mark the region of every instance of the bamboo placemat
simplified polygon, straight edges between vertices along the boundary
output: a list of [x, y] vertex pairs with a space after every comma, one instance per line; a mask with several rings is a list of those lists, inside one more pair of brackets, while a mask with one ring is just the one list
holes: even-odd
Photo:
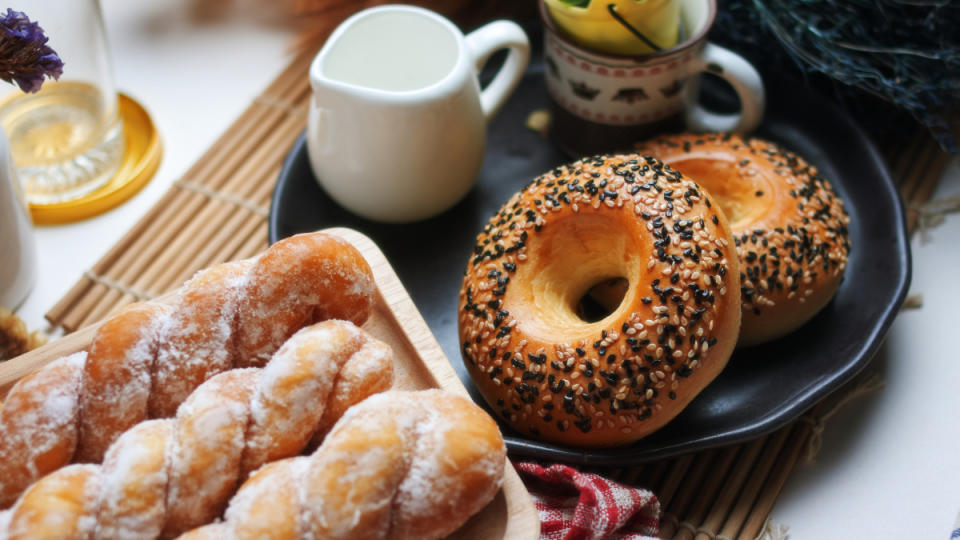
[[[300, 54], [151, 209], [46, 315], [51, 323], [69, 332], [101, 319], [123, 306], [174, 289], [199, 269], [223, 261], [251, 256], [267, 248], [267, 218], [270, 195], [284, 158], [304, 126], [309, 95], [307, 73], [312, 54]], [[763, 528], [778, 494], [811, 439], [834, 404], [835, 398], [813, 408], [804, 418], [769, 435], [744, 444], [687, 455], [634, 468], [599, 471], [609, 477], [651, 489], [659, 496], [664, 512], [662, 537], [690, 540], [755, 538]], [[920, 205], [929, 198], [949, 159], [928, 136], [919, 131], [913, 136], [880, 144], [890, 158], [890, 168], [910, 208]], [[918, 216], [912, 209], [909, 217], [912, 228]]]

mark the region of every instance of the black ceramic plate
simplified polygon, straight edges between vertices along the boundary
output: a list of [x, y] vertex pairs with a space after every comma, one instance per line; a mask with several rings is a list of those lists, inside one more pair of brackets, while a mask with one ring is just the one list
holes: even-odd
[[[725, 370], [676, 419], [657, 432], [629, 447], [589, 450], [576, 449], [537, 441], [504, 427], [504, 433], [512, 455], [591, 464], [626, 465], [745, 440], [771, 432], [788, 423], [861, 370], [876, 352], [906, 294], [910, 273], [909, 247], [902, 204], [880, 156], [870, 141], [846, 114], [816, 96], [797, 92], [798, 84], [767, 76], [768, 112], [758, 135], [778, 142], [809, 159], [839, 191], [851, 216], [850, 236], [853, 247], [845, 278], [832, 302], [808, 324], [783, 340], [736, 352]], [[462, 380], [479, 403], [484, 403], [466, 373], [458, 346], [457, 307], [461, 279], [477, 233], [503, 202], [537, 175], [569, 160], [524, 124], [529, 112], [546, 106], [542, 64], [533, 63], [524, 81], [489, 127], [486, 162], [474, 189], [454, 209], [428, 221], [407, 225], [381, 225], [355, 217], [331, 201], [316, 182], [309, 165], [303, 136], [297, 141], [286, 160], [273, 195], [269, 231], [271, 243], [293, 234], [334, 226], [349, 226], [370, 236], [385, 253]]]

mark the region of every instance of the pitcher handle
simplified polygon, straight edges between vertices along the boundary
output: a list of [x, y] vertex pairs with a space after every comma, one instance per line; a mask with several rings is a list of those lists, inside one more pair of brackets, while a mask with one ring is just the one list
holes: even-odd
[[488, 122], [496, 115], [507, 98], [517, 86], [526, 70], [530, 54], [529, 40], [523, 30], [513, 22], [502, 20], [492, 22], [470, 33], [465, 39], [468, 49], [474, 60], [477, 72], [482, 68], [492, 54], [500, 49], [507, 48], [508, 52], [506, 60], [494, 78], [480, 94], [481, 105], [485, 117]]

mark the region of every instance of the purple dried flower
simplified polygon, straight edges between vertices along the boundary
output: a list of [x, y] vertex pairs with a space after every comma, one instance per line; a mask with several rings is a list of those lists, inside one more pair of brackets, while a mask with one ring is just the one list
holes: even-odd
[[39, 24], [30, 21], [26, 14], [9, 9], [0, 19], [0, 79], [10, 83], [16, 83], [24, 92], [33, 93], [39, 91], [46, 76], [57, 80], [62, 73], [63, 63], [56, 53], [46, 44], [48, 40]]

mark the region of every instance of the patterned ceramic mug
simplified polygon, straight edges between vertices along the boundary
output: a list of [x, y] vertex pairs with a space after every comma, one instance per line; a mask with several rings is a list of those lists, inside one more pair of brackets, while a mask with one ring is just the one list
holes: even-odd
[[[553, 24], [544, 2], [540, 0], [540, 10], [545, 26], [545, 75], [552, 111], [551, 136], [566, 153], [576, 156], [627, 149], [637, 140], [662, 132], [683, 130], [748, 132], [756, 128], [762, 118], [765, 100], [762, 82], [756, 70], [740, 56], [726, 49], [707, 42], [707, 35], [714, 22], [717, 8], [716, 0], [679, 0], [681, 32], [686, 38], [673, 48], [642, 56], [625, 56], [594, 52], [577, 45]], [[720, 114], [708, 111], [697, 102], [700, 74], [705, 71], [721, 77], [733, 87], [740, 101], [741, 111], [735, 114]]]

